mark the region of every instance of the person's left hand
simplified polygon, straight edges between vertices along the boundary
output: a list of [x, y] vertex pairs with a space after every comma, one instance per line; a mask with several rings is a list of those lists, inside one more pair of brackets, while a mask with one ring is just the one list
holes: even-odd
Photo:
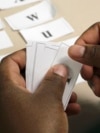
[[[26, 87], [25, 78], [23, 75], [25, 75], [26, 55], [26, 54], [25, 50], [21, 50], [7, 57], [3, 60], [2, 61], [0, 65], [0, 131], [3, 133], [9, 132], [12, 133], [23, 133], [21, 132], [27, 133], [31, 133], [35, 132], [40, 133], [50, 132], [59, 133], [63, 132], [63, 133], [67, 132], [68, 128], [67, 118], [62, 105], [62, 97], [63, 91], [67, 78], [67, 70], [65, 66], [61, 65], [57, 65], [51, 68], [48, 72], [43, 80], [40, 84], [36, 91], [33, 94], [29, 92], [28, 91]], [[75, 93], [73, 93], [68, 106], [67, 110], [68, 114], [74, 114], [79, 112], [80, 110], [80, 106], [76, 103], [77, 97]]]
[[100, 22], [98, 22], [94, 24], [87, 29], [78, 39], [75, 43], [76, 44], [70, 47], [68, 52], [70, 57], [75, 60], [83, 64], [81, 72], [82, 77], [87, 81], [88, 81], [89, 86], [91, 87], [93, 91], [96, 96], [100, 97]]

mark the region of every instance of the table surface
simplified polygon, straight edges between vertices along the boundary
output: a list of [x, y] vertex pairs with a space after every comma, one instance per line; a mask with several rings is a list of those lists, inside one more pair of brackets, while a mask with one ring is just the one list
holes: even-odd
[[[99, 0], [80, 0], [62, 0], [56, 1], [58, 0], [52, 0], [52, 2], [56, 8], [57, 9], [57, 13], [54, 19], [61, 17], [64, 17], [71, 25], [74, 28], [75, 32], [65, 36], [59, 39], [53, 41], [59, 41], [67, 39], [73, 37], [78, 36], [88, 27], [94, 23], [100, 20], [100, 16], [98, 12], [100, 12], [100, 6], [99, 8], [100, 2]], [[4, 17], [8, 16], [21, 11], [24, 9], [25, 9], [34, 5], [35, 4], [33, 4], [23, 5], [25, 6], [16, 7], [11, 9], [3, 10], [0, 11], [0, 17], [3, 21], [5, 25], [5, 30], [11, 39], [13, 43], [14, 47], [7, 48], [2, 50], [0, 50], [0, 55], [2, 55], [16, 51], [25, 47], [26, 42], [24, 40], [17, 31], [13, 31], [9, 26], [4, 20]], [[39, 3], [34, 3], [37, 4]]]

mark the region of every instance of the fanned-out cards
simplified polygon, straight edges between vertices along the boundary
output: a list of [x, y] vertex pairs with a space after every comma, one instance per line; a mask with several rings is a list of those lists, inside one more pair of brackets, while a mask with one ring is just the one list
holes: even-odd
[[62, 43], [44, 42], [29, 42], [28, 46], [27, 44], [26, 55], [26, 84], [27, 88], [30, 92], [34, 93], [37, 88], [47, 72], [50, 67], [56, 64], [64, 64], [69, 70], [68, 80], [67, 80], [63, 95], [62, 100], [64, 108], [65, 110], [67, 106], [71, 95], [75, 84], [77, 80], [82, 65], [79, 63], [73, 60], [69, 57], [67, 52], [69, 47], [67, 44], [62, 42]]

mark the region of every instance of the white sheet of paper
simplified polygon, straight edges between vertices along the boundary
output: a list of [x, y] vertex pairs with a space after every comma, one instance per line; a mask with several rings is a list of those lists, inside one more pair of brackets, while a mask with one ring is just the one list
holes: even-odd
[[74, 37], [70, 39], [68, 39], [64, 41], [63, 42], [69, 46], [74, 45], [75, 41], [77, 40], [79, 36], [75, 36], [77, 37]]
[[[74, 45], [74, 44], [78, 38], [80, 36], [75, 36], [77, 37], [74, 37], [70, 39], [68, 39], [64, 41], [63, 42], [69, 46]], [[81, 76], [80, 74], [79, 74], [76, 84], [83, 83], [81, 82], [86, 82]]]
[[4, 31], [0, 31], [0, 49], [9, 48], [7, 47], [12, 47], [13, 45], [7, 33], [3, 30]]
[[[32, 92], [34, 92], [38, 86], [41, 81], [44, 77], [48, 70], [50, 68], [53, 61], [57, 53], [57, 51], [59, 47], [53, 46], [52, 42], [51, 44], [50, 42], [51, 46], [47, 45], [49, 44], [43, 43], [45, 44], [40, 45], [42, 44], [38, 44], [37, 48], [36, 57], [35, 66], [33, 79], [32, 84], [33, 82], [32, 88]], [[43, 45], [45, 46], [42, 46]]]
[[48, 41], [56, 39], [60, 37], [68, 34], [73, 32], [74, 31], [73, 29], [67, 21], [63, 18], [60, 18], [56, 20], [48, 23], [46, 24], [40, 25], [42, 26], [36, 26], [38, 27], [22, 30], [20, 32], [21, 34], [28, 43], [29, 40], [36, 41], [41, 41], [45, 42], [43, 41]]
[[69, 77], [70, 81], [66, 83], [65, 89], [63, 95], [62, 101], [64, 106], [64, 108], [65, 110], [67, 106], [71, 95], [72, 93], [72, 91], [73, 89], [79, 74], [79, 73], [81, 69], [82, 64], [81, 66], [81, 64], [73, 60], [69, 57], [67, 52], [69, 47], [67, 45], [63, 44], [62, 44], [56, 56], [52, 65], [59, 64], [64, 64], [69, 70]]
[[2, 21], [1, 20], [0, 18], [0, 29], [1, 31], [4, 27], [4, 25]]
[[[81, 68], [81, 64], [73, 60], [68, 56], [67, 51], [69, 47], [67, 44], [62, 43], [60, 44], [59, 42], [58, 47], [56, 43], [54, 43], [54, 44], [50, 42], [45, 43], [37, 42], [36, 45], [35, 54], [35, 58], [33, 56], [34, 56], [34, 51], [32, 56], [32, 50], [30, 51], [27, 50], [27, 54], [29, 59], [27, 62], [28, 67], [27, 66], [26, 68], [27, 74], [28, 72], [29, 71], [33, 74], [31, 74], [30, 88], [28, 88], [32, 93], [34, 92], [44, 77], [49, 68], [53, 65], [58, 64], [62, 64], [66, 65], [69, 69], [69, 74], [70, 82], [68, 83], [66, 83], [66, 85], [63, 96], [62, 101], [63, 101], [64, 109], [66, 109], [67, 105], [71, 95], [73, 89], [77, 79], [79, 73]], [[33, 57], [34, 59], [36, 61], [30, 62], [29, 63], [31, 57]], [[33, 47], [34, 47], [34, 45], [30, 45], [32, 46], [29, 48]], [[27, 70], [27, 68], [31, 69], [29, 70]], [[26, 47], [28, 48], [30, 47]], [[34, 63], [34, 67], [33, 65]]]
[[31, 3], [39, 1], [42, 1], [40, 0], [1, 0], [0, 3], [0, 9], [4, 9], [13, 8], [17, 6], [19, 6]]
[[6, 17], [5, 19], [12, 28], [14, 30], [24, 29], [27, 28], [41, 24], [50, 20], [53, 19], [54, 15], [55, 17], [56, 11], [53, 5], [47, 1], [43, 1], [43, 2], [25, 10], [16, 14]]
[[26, 85], [29, 91], [31, 92], [32, 85], [32, 81], [34, 73], [35, 60], [36, 56], [35, 57], [36, 53], [36, 42], [32, 42], [30, 41], [27, 46], [26, 51], [27, 54], [26, 59]]

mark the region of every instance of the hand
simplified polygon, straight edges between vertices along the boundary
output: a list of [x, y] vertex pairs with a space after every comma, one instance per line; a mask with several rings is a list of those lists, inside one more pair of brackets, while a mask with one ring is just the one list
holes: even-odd
[[[30, 93], [26, 88], [24, 75], [25, 66], [26, 62], [25, 55], [25, 50], [21, 50], [9, 56], [2, 61], [0, 65], [0, 132], [5, 133], [7, 132], [12, 133], [63, 133], [67, 133], [68, 131], [68, 123], [67, 116], [63, 109], [62, 100], [62, 96], [65, 85], [67, 78], [67, 69], [65, 66], [61, 65], [57, 65], [51, 68], [48, 72], [43, 80], [37, 89], [34, 94]], [[69, 103], [67, 111], [70, 113], [68, 114], [74, 113], [78, 113], [80, 109], [80, 107], [76, 102], [76, 96], [77, 95], [73, 94]]]
[[69, 56], [75, 60], [80, 62], [84, 64], [81, 72], [84, 79], [87, 80], [90, 86], [93, 90], [96, 95], [99, 96], [100, 96], [100, 24], [99, 22], [93, 25], [82, 34], [76, 42], [75, 44], [77, 45], [75, 45], [70, 47], [69, 50]]

